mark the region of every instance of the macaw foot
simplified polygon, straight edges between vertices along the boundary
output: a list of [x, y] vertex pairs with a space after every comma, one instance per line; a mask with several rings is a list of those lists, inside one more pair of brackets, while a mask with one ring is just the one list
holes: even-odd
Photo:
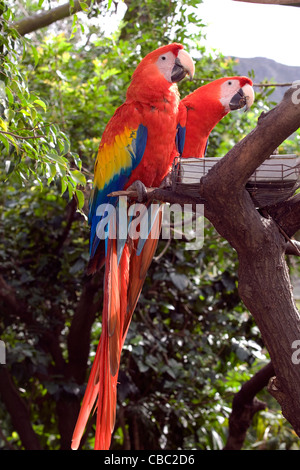
[[134, 190], [136, 191], [138, 196], [137, 197], [138, 202], [141, 203], [146, 202], [148, 198], [147, 195], [147, 191], [146, 187], [140, 180], [136, 180], [131, 186], [126, 189], [130, 190]]

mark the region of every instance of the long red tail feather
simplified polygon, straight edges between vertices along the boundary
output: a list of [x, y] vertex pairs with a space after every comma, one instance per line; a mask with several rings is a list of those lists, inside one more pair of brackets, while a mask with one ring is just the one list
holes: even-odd
[[117, 394], [117, 383], [121, 353], [134, 310], [144, 283], [147, 272], [153, 258], [156, 249], [161, 228], [162, 214], [160, 210], [153, 224], [149, 237], [146, 241], [141, 254], [137, 256], [136, 247], [137, 243], [125, 245], [119, 265], [117, 254], [117, 242], [113, 239], [108, 239], [107, 253], [105, 266], [104, 293], [102, 320], [102, 332], [81, 408], [73, 435], [72, 442], [72, 449], [78, 448], [90, 414], [96, 402], [97, 408], [95, 450], [108, 450], [111, 443], [111, 436], [115, 425]]
[[73, 435], [72, 442], [72, 449], [78, 449], [88, 418], [97, 400], [97, 407], [95, 449], [110, 449], [111, 435], [115, 423], [117, 383], [121, 352], [123, 344], [123, 328], [127, 302], [128, 271], [129, 257], [128, 246], [125, 247], [119, 265], [117, 261], [116, 239], [108, 240], [108, 245], [105, 270], [103, 311], [102, 316], [102, 332], [81, 408]]

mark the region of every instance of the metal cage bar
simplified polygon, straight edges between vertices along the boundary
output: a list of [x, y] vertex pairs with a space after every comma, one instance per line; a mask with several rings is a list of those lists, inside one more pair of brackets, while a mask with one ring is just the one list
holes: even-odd
[[[286, 155], [271, 155], [263, 164], [258, 167], [249, 180], [246, 187], [257, 206], [262, 207], [274, 204], [290, 197], [300, 186], [300, 157], [294, 154]], [[184, 159], [178, 157], [173, 161], [172, 176], [172, 190], [191, 194], [193, 197], [198, 195], [200, 181], [220, 159], [219, 157], [198, 159], [194, 158]]]

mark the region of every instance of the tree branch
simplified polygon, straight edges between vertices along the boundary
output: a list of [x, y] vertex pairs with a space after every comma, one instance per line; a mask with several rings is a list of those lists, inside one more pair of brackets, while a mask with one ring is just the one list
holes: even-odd
[[[55, 22], [63, 19], [71, 15], [83, 10], [79, 0], [74, 0], [74, 7], [71, 7], [70, 2], [45, 12], [25, 18], [19, 21], [12, 24], [11, 26], [17, 30], [21, 36], [25, 35], [50, 25]], [[85, 0], [84, 2], [87, 6], [91, 6], [92, 0]], [[95, 0], [95, 3], [101, 3], [103, 0]]]
[[269, 4], [286, 5], [295, 6], [299, 6], [299, 0], [234, 0], [236, 1], [240, 1], [248, 3]]
[[[266, 87], [291, 87], [293, 84], [293, 82], [275, 83], [270, 82], [266, 83], [262, 82], [260, 83], [253, 83], [253, 87], [263, 88]], [[198, 83], [198, 82], [202, 84], [205, 82], [211, 82], [215, 81], [215, 78], [193, 78], [193, 82]]]
[[232, 405], [232, 411], [229, 420], [229, 435], [224, 450], [240, 450], [242, 447], [245, 439], [246, 433], [252, 422], [253, 417], [257, 411], [265, 409], [266, 404], [256, 398], [257, 393], [267, 386], [269, 381], [275, 374], [272, 363], [269, 363], [258, 372], [248, 381], [243, 385], [238, 393], [234, 397]]
[[38, 438], [31, 425], [30, 413], [26, 403], [20, 396], [18, 391], [11, 378], [6, 366], [1, 365], [0, 368], [0, 394], [9, 414], [10, 414], [14, 428], [15, 428], [19, 435], [23, 445], [26, 450], [40, 450], [41, 448]]
[[0, 134], [7, 135], [9, 135], [16, 138], [20, 140], [27, 140], [34, 139], [45, 138], [45, 136], [44, 135], [26, 136], [22, 136], [12, 133], [13, 132], [0, 131]]
[[300, 242], [296, 241], [297, 240], [292, 240], [293, 243], [289, 242], [287, 245], [285, 252], [288, 255], [300, 256]]
[[[200, 197], [194, 197], [187, 194], [180, 194], [177, 192], [170, 189], [160, 188], [146, 188], [147, 201], [152, 201], [156, 200], [162, 202], [167, 202], [173, 204], [178, 204], [183, 206], [185, 204], [190, 204], [194, 205], [203, 203], [206, 201]], [[113, 192], [108, 195], [109, 197], [122, 196], [127, 196], [128, 198], [137, 199], [138, 197], [138, 191], [129, 189], [131, 190], [127, 190], [117, 191]]]

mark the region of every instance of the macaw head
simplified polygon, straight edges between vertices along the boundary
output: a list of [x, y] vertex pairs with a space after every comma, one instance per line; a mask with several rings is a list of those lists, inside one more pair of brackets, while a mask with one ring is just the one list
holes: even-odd
[[175, 83], [180, 82], [187, 74], [192, 79], [195, 69], [193, 60], [188, 53], [184, 50], [182, 45], [177, 43], [173, 43], [162, 47], [151, 52], [146, 56], [142, 60], [137, 67], [133, 74], [130, 86], [127, 91], [127, 99], [140, 99], [146, 95], [152, 96], [158, 93], [163, 92], [171, 87]]
[[225, 111], [228, 112], [234, 110], [240, 109], [245, 107], [245, 110], [249, 109], [252, 105], [254, 101], [255, 94], [252, 85], [252, 81], [247, 77], [241, 76], [243, 77], [234, 77], [222, 78], [220, 84], [220, 101], [223, 106]]
[[179, 124], [183, 127], [186, 126], [186, 132], [184, 148], [182, 155], [185, 159], [192, 156], [200, 158], [204, 156], [209, 134], [219, 121], [230, 111], [243, 108], [248, 109], [254, 103], [254, 93], [251, 79], [243, 76], [236, 76], [232, 77], [226, 77], [218, 79], [200, 87], [190, 94], [181, 100]]
[[197, 112], [201, 111], [205, 111], [205, 114], [218, 115], [220, 119], [225, 116], [228, 112], [242, 108], [249, 109], [254, 101], [254, 91], [252, 87], [252, 82], [250, 78], [242, 76], [236, 76], [232, 77], [224, 77], [213, 81], [196, 89], [195, 91], [182, 100], [185, 105], [192, 108]]

